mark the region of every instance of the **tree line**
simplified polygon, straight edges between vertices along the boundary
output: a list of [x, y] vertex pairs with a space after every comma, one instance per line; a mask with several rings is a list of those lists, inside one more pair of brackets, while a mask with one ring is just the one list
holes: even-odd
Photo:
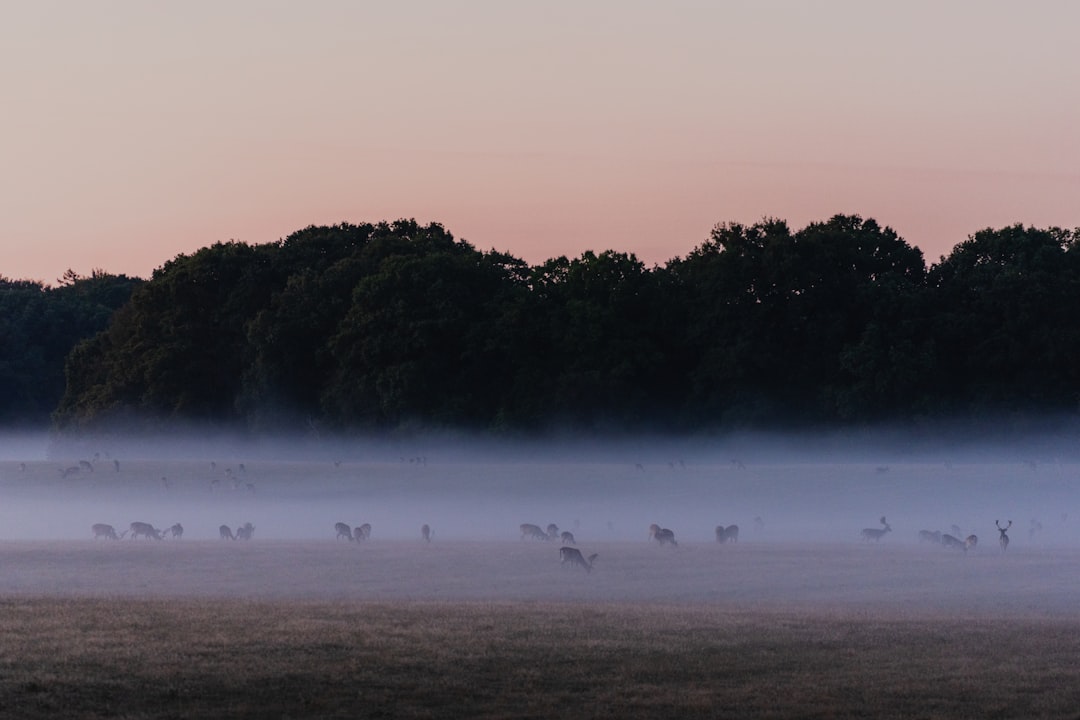
[[55, 373], [61, 360], [54, 348], [49, 367], [34, 365], [34, 352], [22, 351], [21, 377], [0, 364], [0, 382], [43, 391], [2, 408], [6, 418], [38, 411], [54, 399], [52, 419], [59, 430], [105, 428], [136, 420], [145, 427], [185, 420], [261, 430], [334, 430], [469, 429], [507, 433], [551, 430], [695, 432], [709, 430], [872, 424], [992, 415], [1030, 418], [1048, 412], [1076, 414], [1080, 394], [1080, 231], [1013, 226], [976, 233], [928, 268], [920, 251], [872, 219], [840, 215], [793, 232], [783, 220], [718, 224], [708, 239], [685, 256], [649, 268], [632, 254], [610, 251], [555, 258], [533, 267], [506, 253], [478, 250], [437, 225], [405, 220], [388, 223], [308, 227], [274, 244], [219, 243], [169, 261], [144, 282], [99, 274], [52, 289], [36, 287], [37, 302], [49, 305], [93, 282], [115, 289], [94, 317], [105, 325], [60, 326], [44, 318], [41, 332], [71, 339], [62, 378], [30, 386], [17, 378]]
[[105, 329], [115, 311], [125, 304], [141, 280], [96, 270], [89, 276], [81, 276], [70, 270], [52, 286], [36, 281], [10, 279], [0, 275], [0, 426], [9, 427], [22, 425], [43, 426], [49, 422], [50, 414], [56, 410], [65, 390], [65, 361], [76, 343]]

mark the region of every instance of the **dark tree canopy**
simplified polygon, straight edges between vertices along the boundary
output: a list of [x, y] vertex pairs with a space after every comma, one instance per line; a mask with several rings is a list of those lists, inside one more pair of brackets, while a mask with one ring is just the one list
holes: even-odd
[[0, 276], [0, 424], [7, 426], [20, 425], [45, 426], [64, 393], [64, 364], [73, 347], [83, 339], [105, 329], [114, 312], [125, 304], [139, 281], [125, 276], [113, 276], [96, 269], [88, 278], [69, 270], [54, 288], [38, 282], [10, 280]]
[[[842, 214], [793, 232], [783, 220], [720, 224], [700, 246], [662, 266], [647, 267], [632, 255], [611, 250], [551, 259], [533, 267], [505, 253], [478, 250], [437, 225], [412, 221], [306, 228], [274, 244], [220, 243], [171, 260], [140, 285], [80, 278], [55, 289], [5, 280], [0, 288], [7, 324], [21, 323], [20, 363], [0, 364], [0, 381], [14, 393], [41, 357], [67, 357], [66, 386], [53, 417], [59, 428], [93, 428], [135, 417], [145, 424], [192, 420], [259, 429], [365, 429], [465, 428], [501, 432], [550, 430], [698, 432], [719, 429], [911, 421], [986, 413], [1076, 412], [1080, 393], [1080, 326], [1080, 264], [1077, 231], [1013, 227], [978, 232], [928, 269], [919, 250], [873, 219]], [[24, 344], [65, 327], [57, 316], [38, 312], [47, 297], [94, 307], [96, 324], [81, 325], [83, 342]], [[44, 316], [48, 331], [29, 324]], [[32, 406], [25, 397], [10, 412]]]

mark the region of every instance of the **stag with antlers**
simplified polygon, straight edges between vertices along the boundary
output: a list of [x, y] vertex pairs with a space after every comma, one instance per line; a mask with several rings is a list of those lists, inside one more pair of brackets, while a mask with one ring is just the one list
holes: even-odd
[[1009, 539], [1007, 535], [1007, 531], [1012, 525], [1011, 519], [1003, 529], [998, 520], [995, 520], [995, 524], [1000, 534], [999, 540], [1002, 552], [1006, 551], [1009, 543]]

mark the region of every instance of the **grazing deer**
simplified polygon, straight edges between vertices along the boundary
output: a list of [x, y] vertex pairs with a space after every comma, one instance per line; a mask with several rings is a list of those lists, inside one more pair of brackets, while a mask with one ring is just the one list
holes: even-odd
[[219, 528], [219, 533], [220, 539], [225, 540], [234, 540], [236, 539], [231, 529], [228, 525], [221, 525]]
[[334, 526], [337, 534], [336, 539], [346, 538], [350, 542], [354, 540], [354, 538], [351, 527], [347, 524], [342, 522], [337, 522]]
[[142, 522], [132, 522], [129, 527], [132, 539], [142, 536], [159, 540], [163, 539], [159, 531], [150, 524]]
[[108, 539], [116, 540], [121, 539], [127, 534], [127, 530], [118, 535], [115, 530], [114, 527], [108, 524], [99, 523], [92, 525], [93, 538], [96, 540], [100, 537], [104, 537]]
[[965, 546], [965, 550], [973, 548], [977, 545], [978, 539], [976, 535], [972, 534], [965, 538], [964, 542]]
[[522, 541], [528, 537], [545, 541], [550, 539], [549, 535], [541, 528], [537, 525], [526, 523], [520, 525], [521, 537]]
[[737, 543], [738, 539], [739, 529], [737, 525], [732, 525], [725, 527], [719, 524], [715, 529], [716, 542], [721, 543], [732, 542]]
[[876, 542], [880, 541], [885, 534], [891, 531], [891, 527], [887, 522], [885, 516], [881, 516], [880, 523], [884, 526], [883, 529], [869, 528], [863, 529], [861, 532], [862, 541], [868, 542], [872, 541]]
[[422, 524], [421, 531], [422, 539], [426, 542], [430, 543], [433, 534], [431, 529], [428, 524]]
[[677, 546], [674, 534], [672, 530], [666, 528], [662, 528], [655, 523], [650, 526], [650, 539], [655, 539], [662, 546], [666, 544], [670, 544], [673, 546]]
[[1001, 527], [998, 520], [994, 520], [1000, 535], [999, 541], [1002, 553], [1006, 551], [1009, 543], [1009, 539], [1006, 533], [1013, 523], [1010, 519], [1005, 528]]
[[370, 523], [364, 523], [364, 524], [355, 528], [354, 533], [354, 537], [356, 541], [364, 541], [370, 539], [371, 531], [372, 529]]
[[255, 527], [252, 523], [248, 522], [241, 526], [236, 529], [235, 537], [236, 540], [251, 540]]
[[941, 545], [947, 548], [968, 550], [965, 542], [952, 535], [946, 534], [941, 537]]
[[549, 539], [554, 540], [559, 539], [560, 533], [558, 526], [554, 523], [551, 523], [547, 526], [546, 531]]
[[183, 527], [180, 523], [176, 523], [165, 531], [172, 534], [170, 535], [175, 539], [181, 539], [184, 531]]
[[940, 531], [921, 530], [919, 533], [919, 543], [928, 542], [936, 544], [943, 544], [943, 537]]
[[560, 536], [561, 541], [565, 544], [570, 545], [576, 545], [576, 541], [574, 536], [572, 532], [568, 531], [563, 531]]
[[560, 548], [560, 565], [564, 565], [569, 562], [572, 565], [580, 565], [589, 573], [591, 572], [592, 564], [599, 555], [595, 553], [586, 558], [582, 555], [581, 551], [576, 548], [564, 546]]

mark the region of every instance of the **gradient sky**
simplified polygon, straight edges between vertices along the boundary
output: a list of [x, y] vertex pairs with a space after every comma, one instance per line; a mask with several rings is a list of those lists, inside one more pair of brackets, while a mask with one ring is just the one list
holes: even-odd
[[308, 225], [413, 218], [437, 222], [482, 250], [499, 249], [534, 263], [591, 249], [632, 252], [649, 265], [687, 254], [720, 222], [783, 218], [795, 229], [838, 213], [857, 213], [890, 226], [934, 262], [979, 229], [1014, 224], [1080, 226], [1080, 1], [815, 0], [722, 2], [395, 0], [391, 2], [260, 0], [94, 0], [7, 0], [0, 10], [0, 275], [54, 282], [68, 268], [85, 275], [95, 268], [145, 277], [169, 259], [221, 240], [272, 242]]

